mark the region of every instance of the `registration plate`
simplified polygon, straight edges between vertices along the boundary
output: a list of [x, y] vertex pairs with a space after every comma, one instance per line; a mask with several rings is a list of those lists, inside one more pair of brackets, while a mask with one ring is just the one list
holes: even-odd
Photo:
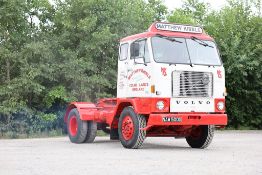
[[164, 117], [162, 118], [163, 122], [182, 122], [182, 118], [178, 117]]

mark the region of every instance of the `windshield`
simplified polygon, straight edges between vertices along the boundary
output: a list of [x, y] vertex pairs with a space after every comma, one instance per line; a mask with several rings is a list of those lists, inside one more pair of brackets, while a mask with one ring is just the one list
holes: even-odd
[[215, 43], [211, 41], [201, 40], [200, 40], [196, 38], [189, 39], [181, 38], [177, 38], [171, 37], [171, 39], [166, 37], [153, 37], [152, 39], [152, 43], [153, 53], [155, 61], [160, 63], [179, 64], [187, 64], [210, 65], [221, 65], [220, 59], [218, 53]]

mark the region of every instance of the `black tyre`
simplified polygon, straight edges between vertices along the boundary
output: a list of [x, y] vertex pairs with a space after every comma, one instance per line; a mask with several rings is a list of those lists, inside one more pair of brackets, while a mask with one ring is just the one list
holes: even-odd
[[87, 124], [88, 127], [86, 128], [88, 128], [87, 131], [86, 137], [84, 141], [84, 142], [88, 143], [92, 143], [95, 139], [97, 132], [97, 123], [93, 121], [88, 121]]
[[63, 127], [63, 132], [62, 130], [63, 134], [68, 134], [67, 124], [68, 123], [64, 122]]
[[199, 148], [203, 149], [209, 146], [212, 141], [214, 135], [214, 131], [215, 129], [214, 125], [202, 125], [204, 126], [200, 126], [192, 130], [191, 135], [187, 137], [186, 138], [187, 143], [193, 148]]
[[110, 131], [110, 140], [119, 140], [119, 138], [118, 129], [111, 128]]
[[75, 108], [71, 110], [68, 116], [67, 125], [67, 129], [69, 137], [71, 142], [76, 143], [83, 143], [85, 141], [87, 134], [88, 126], [86, 121], [82, 121], [80, 118], [80, 116], [77, 109]]
[[144, 130], [140, 130], [140, 128], [142, 128], [146, 127], [146, 119], [145, 117], [141, 115], [137, 115], [132, 107], [126, 107], [121, 113], [119, 120], [118, 126], [118, 130], [119, 138], [122, 144], [125, 148], [129, 148], [136, 149], [141, 147], [146, 137], [146, 131]]

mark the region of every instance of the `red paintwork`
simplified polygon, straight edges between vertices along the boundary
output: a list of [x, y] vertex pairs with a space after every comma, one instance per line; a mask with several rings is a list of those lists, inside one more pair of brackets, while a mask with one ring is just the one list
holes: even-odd
[[[225, 114], [203, 114], [199, 113], [189, 114], [185, 114], [181, 113], [175, 114], [169, 113], [171, 114], [150, 114], [149, 117], [147, 124], [147, 128], [148, 127], [156, 125], [160, 126], [163, 125], [167, 126], [170, 125], [226, 125], [227, 123], [227, 115]], [[181, 119], [181, 121], [179, 122], [163, 122], [162, 119], [164, 117], [176, 117]]]
[[134, 124], [132, 118], [129, 116], [125, 116], [122, 122], [122, 134], [125, 140], [131, 140], [133, 136], [134, 132]]
[[[77, 108], [78, 111], [81, 119], [83, 118], [81, 117], [85, 114], [82, 112], [86, 111], [87, 112], [91, 112], [89, 111], [93, 109], [95, 110], [97, 108], [95, 104], [87, 102], [72, 102], [67, 108], [66, 113], [64, 118], [64, 122], [67, 122], [67, 117], [65, 116], [68, 116], [71, 110], [72, 109]], [[87, 111], [83, 109], [88, 109]]]
[[[163, 132], [153, 133], [149, 130], [156, 127], [171, 127], [169, 126], [178, 127], [189, 127], [201, 125], [212, 125], [223, 126], [227, 125], [227, 115], [222, 111], [217, 111], [214, 113], [197, 113], [193, 112], [181, 113], [170, 113], [169, 105], [170, 103], [170, 98], [114, 98], [110, 99], [103, 99], [99, 100], [97, 104], [90, 103], [76, 102], [71, 103], [68, 108], [65, 117], [65, 122], [67, 122], [67, 118], [69, 113], [71, 109], [76, 108], [80, 115], [80, 120], [91, 120], [108, 124], [112, 128], [118, 128], [118, 119], [123, 109], [128, 106], [132, 106], [137, 114], [142, 114], [146, 116], [148, 120], [146, 128], [140, 128], [149, 131], [149, 136], [178, 136], [185, 135], [184, 130], [182, 134], [178, 135], [177, 130], [174, 134], [174, 131], [170, 132]], [[176, 117], [181, 119], [181, 121], [171, 122], [163, 122], [163, 117]], [[161, 111], [156, 108], [156, 102], [160, 100], [164, 101], [165, 105], [165, 109]], [[215, 99], [215, 106], [218, 102], [226, 99]]]
[[[98, 122], [106, 122], [106, 123], [111, 125], [112, 121], [113, 121], [115, 116], [120, 116], [120, 114], [124, 108], [124, 107], [129, 106], [133, 106], [136, 113], [143, 114], [149, 114], [152, 112], [164, 112], [168, 113], [169, 111], [169, 107], [170, 99], [168, 98], [114, 98], [110, 99], [101, 99], [96, 105], [92, 103], [76, 102], [71, 103], [68, 107], [64, 119], [65, 123], [67, 118], [67, 117], [71, 109], [76, 108], [77, 108], [78, 111], [80, 115], [80, 119], [83, 120], [94, 120]], [[155, 105], [158, 100], [160, 100], [164, 101], [166, 107], [161, 111], [158, 110]]]
[[76, 116], [72, 116], [70, 119], [69, 124], [69, 131], [71, 136], [76, 136], [78, 127], [77, 123], [77, 119]]
[[203, 40], [209, 40], [213, 41], [214, 39], [212, 38], [204, 32], [202, 34], [190, 33], [177, 32], [165, 31], [156, 29], [155, 24], [154, 22], [149, 28], [148, 31], [143, 33], [137, 34], [123, 38], [120, 42], [126, 42], [132, 40], [134, 40], [142, 38], [146, 38], [154, 36], [157, 34], [161, 34], [167, 36], [180, 37], [185, 38], [189, 38], [193, 36]]
[[221, 70], [217, 70], [217, 74], [218, 78], [222, 78], [222, 71]]

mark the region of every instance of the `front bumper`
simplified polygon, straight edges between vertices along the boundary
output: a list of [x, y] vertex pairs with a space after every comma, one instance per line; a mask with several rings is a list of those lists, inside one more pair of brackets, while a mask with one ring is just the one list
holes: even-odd
[[228, 117], [227, 119], [227, 114], [218, 114], [194, 113], [195, 114], [187, 113], [182, 113], [176, 114], [169, 113], [165, 114], [150, 114], [148, 119], [147, 126], [147, 127], [156, 126], [162, 126], [181, 125], [216, 125], [223, 126], [227, 125]]

